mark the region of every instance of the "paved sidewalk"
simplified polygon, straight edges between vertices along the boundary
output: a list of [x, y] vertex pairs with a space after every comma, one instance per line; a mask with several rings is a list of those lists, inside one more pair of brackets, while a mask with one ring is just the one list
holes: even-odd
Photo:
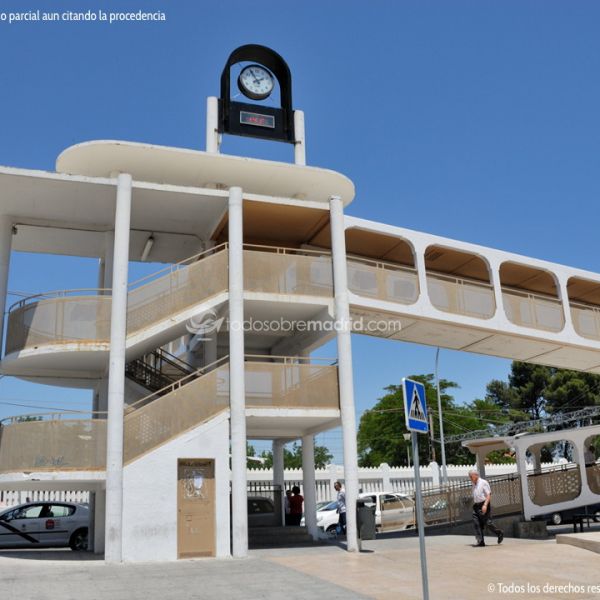
[[[240, 600], [361, 600], [367, 598], [382, 600], [414, 600], [422, 598], [417, 538], [387, 538], [364, 543], [363, 553], [348, 553], [338, 545], [288, 549], [254, 550], [246, 560], [190, 560], [166, 563], [107, 565], [88, 554], [82, 555], [68, 551], [0, 552], [0, 598], [10, 600]], [[473, 538], [463, 536], [436, 536], [427, 539], [431, 600], [534, 599], [569, 599], [590, 600], [600, 598], [600, 555], [550, 540], [542, 541], [507, 539], [499, 546], [493, 543], [484, 548], [473, 548]], [[582, 593], [556, 589], [544, 592], [543, 585], [582, 586]], [[598, 585], [598, 591], [586, 592], [589, 585]]]
[[[507, 539], [499, 546], [492, 536], [489, 547], [477, 548], [473, 546], [474, 538], [466, 536], [433, 536], [426, 539], [430, 596], [432, 600], [532, 599], [563, 599], [596, 600], [600, 597], [600, 556], [586, 550], [565, 545], [558, 545], [554, 539], [540, 541], [535, 540]], [[422, 599], [418, 542], [417, 538], [388, 538], [363, 543], [363, 552], [359, 554], [339, 552], [338, 548], [329, 547], [303, 552], [299, 549], [269, 555], [263, 550], [263, 558], [339, 585], [378, 600], [415, 600]], [[552, 588], [547, 586], [569, 586], [579, 586], [583, 589], [569, 593], [567, 588]], [[594, 590], [587, 586], [598, 586]]]
[[99, 560], [83, 560], [72, 560], [78, 556], [68, 550], [48, 552], [0, 552], [0, 598], [7, 600], [302, 600], [363, 600], [367, 597], [325, 581], [261, 558], [217, 560], [212, 559], [188, 560], [173, 562], [118, 565], [106, 565]]

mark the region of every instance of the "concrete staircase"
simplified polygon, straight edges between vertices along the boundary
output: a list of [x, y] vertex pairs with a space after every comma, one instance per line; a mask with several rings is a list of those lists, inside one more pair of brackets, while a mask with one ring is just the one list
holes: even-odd
[[295, 526], [283, 527], [257, 527], [249, 529], [249, 549], [261, 549], [283, 547], [290, 547], [319, 545], [322, 542], [315, 542], [308, 533], [305, 527]]

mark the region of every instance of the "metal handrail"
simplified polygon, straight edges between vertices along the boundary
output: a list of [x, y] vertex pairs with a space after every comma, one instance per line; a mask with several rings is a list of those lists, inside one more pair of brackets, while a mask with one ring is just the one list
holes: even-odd
[[[47, 300], [70, 296], [71, 295], [86, 295], [85, 292], [94, 292], [89, 294], [91, 296], [102, 296], [102, 292], [110, 292], [112, 288], [80, 288], [82, 289], [56, 290], [32, 295], [22, 299], [12, 304], [7, 311], [9, 313], [20, 308], [21, 308], [32, 301], [38, 302], [43, 300]], [[108, 299], [111, 297], [106, 294], [106, 298]]]
[[448, 281], [452, 283], [457, 283], [463, 285], [472, 285], [472, 286], [484, 288], [492, 291], [494, 287], [492, 283], [472, 279], [468, 279], [438, 272], [429, 271], [426, 273], [426, 277], [429, 278], [444, 280]]
[[331, 252], [325, 249], [321, 251], [312, 249], [295, 248], [265, 245], [258, 244], [244, 243], [242, 248], [251, 250], [258, 249], [261, 251], [268, 251], [272, 253], [281, 254], [285, 255], [290, 254], [310, 255], [323, 256], [327, 257], [331, 256]]
[[[21, 415], [13, 415], [0, 419], [0, 424], [7, 422], [10, 424], [18, 424], [24, 422], [36, 422], [50, 420], [61, 420], [64, 415], [76, 415], [80, 414], [91, 415], [107, 415], [107, 411], [82, 411], [66, 409], [62, 411], [58, 411], [39, 413], [33, 413]], [[53, 417], [46, 419], [42, 417]], [[84, 421], [89, 419], [80, 419]]]
[[536, 299], [546, 301], [562, 306], [562, 301], [558, 298], [551, 296], [529, 291], [502, 285], [501, 288], [501, 293], [506, 293], [510, 295], [515, 295], [520, 297]]
[[[224, 250], [229, 246], [228, 242], [224, 242], [218, 245], [203, 251], [176, 263], [170, 265], [153, 273], [128, 283], [128, 290], [139, 289], [151, 283], [161, 276], [173, 273], [182, 268], [199, 261], [205, 256], [215, 254]], [[79, 289], [57, 290], [31, 295], [12, 304], [8, 310], [8, 313], [25, 305], [37, 301], [75, 295], [83, 295], [88, 292], [92, 295], [110, 297], [111, 288], [83, 288]], [[267, 250], [279, 254], [298, 254], [330, 256], [331, 252], [325, 251], [321, 252], [309, 249], [300, 249], [253, 244], [244, 244], [244, 249], [259, 249], [263, 252]]]
[[[153, 398], [158, 398], [174, 391], [180, 388], [188, 382], [210, 372], [219, 366], [225, 363], [230, 359], [228, 354], [210, 364], [200, 368], [180, 379], [140, 399], [126, 407], [126, 411], [127, 415], [135, 411], [140, 404], [145, 405]], [[297, 357], [247, 354], [244, 358], [262, 358], [265, 364], [270, 364], [264, 359], [283, 359], [284, 364], [292, 364], [292, 360], [320, 360], [335, 361], [330, 365], [324, 366], [335, 366], [337, 363], [337, 359], [319, 359], [321, 358], [313, 359], [310, 357]]]
[[211, 255], [220, 252], [228, 247], [228, 242], [223, 243], [203, 251], [176, 263], [170, 265], [153, 273], [133, 281], [128, 284], [128, 289], [137, 289], [147, 284], [146, 281], [150, 283], [162, 274], [170, 274], [184, 267], [189, 266], [189, 264], [197, 262], [207, 255]]
[[211, 371], [215, 368], [229, 359], [229, 355], [227, 355], [203, 367], [197, 369], [193, 372], [170, 384], [148, 395], [125, 407], [126, 416], [135, 411], [137, 406], [143, 403], [147, 404], [150, 399], [160, 397], [172, 392], [181, 387], [190, 380], [194, 379]]
[[[262, 359], [262, 362], [266, 363], [270, 360], [275, 359], [281, 361], [285, 364], [293, 364], [304, 361], [310, 363], [317, 361], [329, 362], [331, 367], [337, 365], [338, 359], [330, 357], [312, 357], [276, 355], [244, 354], [245, 359], [252, 358]], [[261, 362], [260, 360], [255, 362]]]
[[369, 266], [373, 266], [378, 269], [400, 271], [416, 275], [418, 270], [414, 267], [411, 267], [387, 261], [372, 259], [351, 254], [346, 254], [347, 262], [356, 262], [365, 264]]
[[569, 301], [570, 308], [575, 308], [583, 310], [586, 310], [594, 312], [600, 312], [600, 305], [590, 304], [584, 303], [580, 301]]

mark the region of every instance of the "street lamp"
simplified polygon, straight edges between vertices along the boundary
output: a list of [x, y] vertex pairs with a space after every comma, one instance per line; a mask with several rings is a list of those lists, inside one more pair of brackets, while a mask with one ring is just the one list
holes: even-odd
[[441, 400], [440, 386], [438, 373], [438, 369], [440, 348], [438, 347], [436, 352], [435, 367], [435, 373], [437, 393], [438, 410], [440, 434], [442, 461], [442, 481], [444, 485], [448, 484], [445, 446], [443, 424]]

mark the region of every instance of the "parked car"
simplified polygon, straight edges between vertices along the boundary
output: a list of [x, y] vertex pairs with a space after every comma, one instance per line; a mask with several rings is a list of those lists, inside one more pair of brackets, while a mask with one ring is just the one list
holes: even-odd
[[262, 496], [248, 496], [247, 504], [248, 504], [248, 528], [274, 526], [280, 524], [276, 522], [276, 515], [274, 503], [270, 498]]
[[69, 547], [73, 550], [87, 550], [90, 515], [88, 506], [78, 504], [55, 502], [33, 502], [15, 506], [0, 512], [0, 548]]
[[600, 504], [589, 505], [557, 511], [556, 511], [532, 517], [532, 520], [539, 520], [544, 521], [549, 525], [554, 525], [556, 526], [567, 523], [572, 523], [574, 515], [585, 514], [593, 515], [594, 521], [596, 522], [600, 522]]
[[[394, 492], [377, 492], [375, 493], [360, 493], [359, 498], [365, 499], [365, 506], [375, 506], [375, 523], [377, 530], [385, 529], [386, 531], [406, 529], [414, 526], [414, 502], [410, 497]], [[334, 535], [339, 518], [336, 501], [331, 501], [317, 511], [317, 525], [326, 533]], [[383, 526], [382, 523], [382, 510], [383, 512]]]

